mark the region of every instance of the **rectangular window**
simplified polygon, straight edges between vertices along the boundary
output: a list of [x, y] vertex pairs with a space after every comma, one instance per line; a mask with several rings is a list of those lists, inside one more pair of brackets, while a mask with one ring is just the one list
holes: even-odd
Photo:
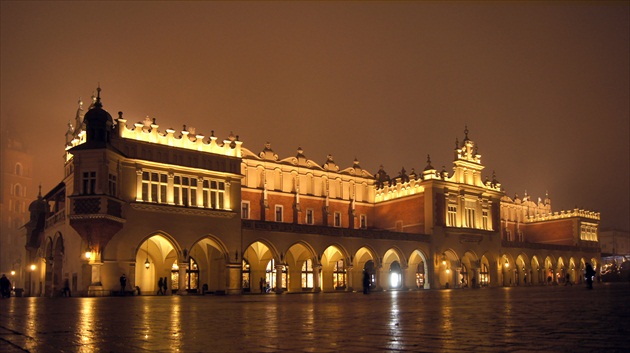
[[249, 216], [250, 210], [250, 202], [248, 201], [242, 201], [241, 214], [241, 218], [244, 219], [248, 219], [251, 217]]
[[454, 206], [449, 205], [448, 208], [448, 216], [447, 218], [448, 222], [447, 226], [449, 226], [453, 227], [457, 226], [456, 220], [457, 218], [457, 207], [453, 205]]
[[482, 213], [482, 215], [483, 229], [488, 230], [489, 230], [488, 217], [488, 210], [483, 210]]
[[339, 212], [335, 212], [334, 215], [334, 227], [340, 227], [342, 226], [341, 221], [341, 213]]
[[174, 176], [173, 188], [174, 196], [174, 201], [175, 205], [181, 205], [181, 177], [179, 176]]
[[96, 178], [96, 172], [83, 172], [83, 194], [94, 194], [95, 192]]
[[466, 208], [466, 214], [467, 226], [470, 228], [476, 228], [475, 215], [475, 209], [471, 208]]
[[276, 205], [275, 208], [275, 221], [278, 222], [282, 222], [283, 218], [283, 206], [281, 205]]
[[367, 216], [365, 214], [361, 214], [360, 217], [360, 228], [363, 229], [367, 229]]
[[114, 196], [114, 198], [117, 194], [117, 182], [116, 184], [117, 179], [116, 175], [110, 174], [109, 173], [108, 185], [109, 195]]
[[144, 171], [142, 174], [142, 200], [146, 202], [163, 203], [167, 203], [167, 197], [166, 193], [167, 185], [167, 175], [157, 172]]
[[306, 260], [305, 260], [302, 267], [301, 276], [301, 288], [304, 289], [312, 289], [313, 287], [313, 273], [312, 260], [308, 259]]
[[314, 219], [313, 218], [314, 216], [313, 209], [307, 209], [306, 212], [306, 224], [311, 225], [315, 224], [314, 223]]
[[218, 209], [224, 209], [225, 182], [212, 180], [210, 182], [210, 202], [211, 208]]

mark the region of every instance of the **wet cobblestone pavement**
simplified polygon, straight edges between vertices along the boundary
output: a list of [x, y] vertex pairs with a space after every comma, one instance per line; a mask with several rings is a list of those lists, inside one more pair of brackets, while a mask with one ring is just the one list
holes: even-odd
[[316, 352], [630, 352], [630, 284], [596, 285], [595, 290], [587, 290], [582, 286], [529, 287], [370, 293], [342, 293], [223, 296], [158, 296], [89, 298], [13, 298], [0, 300], [0, 352]]

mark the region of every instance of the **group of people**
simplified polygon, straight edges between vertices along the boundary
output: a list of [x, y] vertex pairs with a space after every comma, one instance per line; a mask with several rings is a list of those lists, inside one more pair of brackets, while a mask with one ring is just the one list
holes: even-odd
[[167, 277], [160, 277], [158, 283], [158, 288], [157, 295], [166, 295], [168, 287], [167, 288], [168, 283], [167, 281]]

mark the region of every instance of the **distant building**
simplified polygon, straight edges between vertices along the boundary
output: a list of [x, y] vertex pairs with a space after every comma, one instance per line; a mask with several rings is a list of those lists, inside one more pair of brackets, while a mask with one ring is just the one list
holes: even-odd
[[125, 290], [155, 295], [159, 278], [167, 278], [168, 290], [179, 294], [207, 292], [219, 293], [304, 292], [361, 290], [364, 271], [368, 276], [373, 290], [387, 290], [556, 284], [566, 277], [579, 282], [586, 262], [599, 266], [598, 213], [581, 210], [552, 212], [550, 198], [535, 203], [527, 197], [507, 198], [495, 176], [483, 179], [481, 157], [466, 128], [463, 141], [456, 141], [452, 171], [434, 169], [429, 158], [422, 172], [402, 170], [392, 178], [382, 168], [374, 174], [362, 169], [357, 159], [349, 168], [340, 168], [330, 155], [322, 165], [310, 159], [299, 148], [295, 157], [280, 158], [267, 143], [260, 153], [253, 153], [233, 134], [222, 140], [201, 134], [191, 127], [161, 130], [154, 119], [129, 125], [121, 112], [115, 120], [102, 107], [99, 94], [84, 117], [80, 106], [74, 126], [68, 129], [64, 178], [55, 188], [31, 204], [32, 214], [28, 226], [29, 263], [36, 265], [29, 281], [30, 295], [59, 295], [66, 280], [78, 295], [100, 296], [120, 293], [120, 278], [124, 273], [127, 279]]
[[4, 273], [13, 282], [22, 282], [22, 275], [25, 232], [23, 226], [29, 218], [28, 206], [35, 194], [32, 177], [33, 169], [33, 159], [20, 138], [11, 129], [3, 129], [0, 135], [1, 172], [0, 177], [0, 273]]

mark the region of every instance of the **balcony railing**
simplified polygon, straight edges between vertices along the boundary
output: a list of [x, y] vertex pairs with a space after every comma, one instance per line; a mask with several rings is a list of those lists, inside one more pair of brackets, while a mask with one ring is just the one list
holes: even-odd
[[122, 218], [122, 202], [119, 200], [106, 195], [83, 195], [79, 196], [70, 196], [71, 204], [72, 216], [91, 215], [96, 215], [109, 216], [118, 218]]

